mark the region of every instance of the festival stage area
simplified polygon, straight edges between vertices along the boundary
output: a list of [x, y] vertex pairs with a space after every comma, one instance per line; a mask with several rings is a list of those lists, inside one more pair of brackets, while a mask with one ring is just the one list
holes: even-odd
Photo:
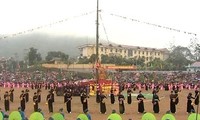
[[[110, 104], [110, 100], [109, 95], [106, 101], [107, 113], [108, 114], [100, 114], [99, 109], [99, 105], [96, 101], [96, 97], [92, 95], [89, 99], [89, 111], [92, 117], [92, 120], [106, 120], [109, 115], [112, 111], [112, 109], [114, 109], [119, 113], [117, 97], [116, 96], [116, 101], [114, 105]], [[73, 113], [69, 114], [66, 112], [66, 108], [63, 102], [64, 97], [60, 96], [56, 96], [55, 94], [54, 113], [58, 112], [59, 109], [62, 108], [65, 110], [65, 116], [66, 120], [75, 120], [77, 116], [81, 113], [82, 113], [82, 106], [80, 101], [80, 97], [73, 97], [72, 104], [72, 112]], [[177, 106], [177, 111], [174, 115], [176, 118], [176, 120], [187, 120], [188, 115], [186, 112], [187, 98], [188, 92], [192, 92], [194, 97], [194, 90], [182, 90], [179, 94], [179, 103]], [[131, 105], [127, 104], [125, 99], [125, 114], [120, 115], [123, 119], [124, 120], [128, 120], [130, 117], [134, 120], [141, 120], [143, 114], [138, 114], [137, 111], [137, 102], [135, 96], [133, 96], [133, 101]], [[156, 114], [155, 115], [157, 119], [157, 120], [161, 120], [162, 116], [169, 110], [169, 99], [170, 91], [166, 91], [162, 90], [158, 94], [160, 98], [160, 113]], [[48, 109], [46, 103], [45, 105], [46, 100], [46, 96], [48, 92], [47, 90], [42, 89], [42, 101], [39, 105], [39, 108], [41, 108], [44, 114], [46, 120], [47, 119], [52, 115], [52, 113], [48, 113]], [[19, 98], [22, 89], [18, 88], [15, 88], [14, 95], [14, 103], [10, 103], [10, 109], [9, 113], [12, 111], [17, 110], [20, 104], [19, 102]], [[32, 99], [33, 93], [37, 91], [35, 90], [28, 89], [30, 90], [30, 97], [29, 101], [26, 105], [26, 115], [29, 119], [30, 114], [33, 112], [33, 104]], [[146, 112], [150, 112], [153, 113], [151, 99], [146, 99], [145, 102], [145, 108]], [[10, 90], [7, 88], [0, 88], [1, 90], [0, 94], [1, 96], [0, 106], [3, 110], [4, 108], [4, 104], [3, 95], [7, 89], [8, 92]], [[144, 91], [143, 89], [143, 93], [150, 93], [153, 91]], [[138, 91], [139, 90], [135, 91], [134, 91], [133, 95], [137, 95]], [[196, 110], [196, 105], [195, 108]]]

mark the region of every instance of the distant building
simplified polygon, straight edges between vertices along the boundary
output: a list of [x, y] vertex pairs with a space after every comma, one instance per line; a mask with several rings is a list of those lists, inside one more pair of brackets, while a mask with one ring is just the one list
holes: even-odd
[[187, 66], [187, 71], [192, 72], [196, 72], [200, 71], [200, 62], [196, 62], [192, 63], [192, 64]]
[[[146, 63], [147, 63], [157, 58], [161, 60], [166, 60], [169, 56], [169, 52], [166, 48], [160, 49], [144, 47], [135, 46], [121, 45], [114, 45], [110, 44], [108, 45], [104, 45], [100, 43], [99, 46], [99, 57], [101, 60], [101, 55], [116, 56], [122, 56], [124, 58], [134, 58], [138, 59], [139, 58], [144, 58], [145, 62]], [[94, 44], [85, 44], [87, 45], [80, 46], [79, 49], [81, 52], [82, 57], [86, 57], [89, 58], [92, 54], [96, 54], [96, 45]]]

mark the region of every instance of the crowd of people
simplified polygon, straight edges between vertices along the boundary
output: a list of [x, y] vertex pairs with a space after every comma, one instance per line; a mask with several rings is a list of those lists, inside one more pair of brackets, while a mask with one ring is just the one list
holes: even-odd
[[[115, 90], [111, 88], [109, 95], [110, 99], [110, 103], [113, 104], [118, 100], [119, 108], [119, 113], [124, 115], [125, 111], [125, 98], [124, 94], [126, 90], [127, 100], [127, 104], [132, 104], [132, 100], [133, 96], [132, 95], [133, 91], [139, 90], [139, 92], [136, 98], [138, 102], [138, 113], [145, 113], [144, 99], [146, 99], [141, 90], [147, 90], [145, 91], [152, 90], [152, 104], [154, 113], [159, 113], [160, 111], [159, 103], [160, 101], [158, 94], [160, 90], [172, 91], [169, 98], [170, 100], [170, 113], [176, 113], [176, 106], [179, 102], [179, 92], [184, 89], [192, 89], [196, 91], [194, 95], [190, 92], [187, 97], [187, 113], [195, 112], [194, 105], [199, 105], [199, 87], [197, 77], [199, 76], [194, 73], [159, 73], [152, 72], [152, 73], [147, 72], [147, 73], [141, 72], [143, 73], [115, 73], [116, 80], [114, 82], [119, 82], [119, 92], [117, 95], [113, 93]], [[76, 82], [77, 81], [69, 80], [58, 81], [55, 76], [55, 72], [50, 73], [46, 73], [46, 75], [41, 79], [44, 81], [31, 81], [30, 73], [20, 73], [16, 74], [6, 73], [2, 72], [0, 77], [1, 79], [1, 87], [10, 88], [10, 90], [5, 92], [2, 99], [4, 100], [4, 108], [6, 112], [10, 110], [10, 102], [14, 102], [14, 98], [13, 96], [15, 89], [20, 88], [25, 88], [21, 92], [20, 97], [19, 95], [20, 101], [20, 105], [19, 110], [23, 112], [26, 110], [26, 105], [29, 101], [29, 90], [36, 90], [32, 98], [34, 105], [34, 112], [42, 112], [38, 105], [41, 101], [41, 89], [49, 90], [46, 96], [46, 104], [48, 105], [48, 109], [49, 113], [54, 113], [53, 104], [55, 102], [54, 97], [54, 93], [58, 88], [63, 87], [63, 91], [64, 103], [65, 103], [67, 112], [70, 113], [72, 112], [72, 100], [76, 90], [79, 94], [83, 113], [87, 113], [89, 108], [88, 107], [88, 99], [90, 98], [89, 93], [90, 89], [89, 85], [83, 85]], [[96, 102], [99, 103], [100, 109], [100, 114], [106, 114], [107, 111], [105, 99], [108, 99], [108, 96], [102, 91], [100, 87], [97, 87], [96, 94]], [[123, 81], [124, 77], [129, 80], [132, 79], [132, 81]], [[144, 81], [140, 81], [142, 75]], [[10, 115], [4, 114], [5, 117], [8, 117]], [[153, 79], [149, 79], [151, 75]], [[60, 110], [61, 113], [64, 110]], [[91, 120], [91, 116], [89, 114], [90, 118]], [[163, 80], [157, 80], [162, 79]]]

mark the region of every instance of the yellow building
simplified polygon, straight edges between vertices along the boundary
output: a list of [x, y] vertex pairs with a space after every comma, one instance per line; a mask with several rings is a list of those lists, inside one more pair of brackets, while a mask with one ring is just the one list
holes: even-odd
[[[101, 55], [116, 56], [121, 56], [125, 58], [136, 58], [136, 59], [140, 58], [144, 58], [145, 62], [146, 63], [147, 63], [155, 59], [155, 58], [159, 58], [160, 60], [164, 60], [168, 58], [169, 54], [169, 52], [166, 48], [160, 49], [144, 47], [134, 46], [122, 45], [118, 45], [114, 44], [104, 45], [100, 43], [99, 46], [99, 57], [101, 60]], [[79, 47], [79, 48], [83, 57], [85, 57], [89, 58], [92, 54], [96, 54], [96, 45], [94, 44], [88, 44], [84, 45]]]

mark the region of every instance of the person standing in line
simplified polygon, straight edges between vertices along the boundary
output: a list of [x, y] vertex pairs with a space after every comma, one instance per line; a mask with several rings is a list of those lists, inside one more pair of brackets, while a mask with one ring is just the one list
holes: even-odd
[[132, 90], [129, 88], [128, 87], [127, 94], [127, 103], [130, 104], [132, 103], [132, 98], [131, 93], [132, 95]]
[[124, 114], [125, 113], [125, 109], [124, 102], [125, 98], [123, 94], [120, 92], [118, 96], [119, 106], [119, 110], [120, 114]]
[[25, 96], [26, 104], [29, 100], [29, 90], [27, 88], [25, 91]]
[[171, 113], [176, 113], [176, 94], [175, 96], [174, 91], [171, 91], [170, 98], [170, 109]]
[[160, 102], [159, 96], [158, 96], [156, 91], [153, 91], [153, 96], [152, 100], [153, 108], [154, 113], [159, 113], [159, 109], [160, 111], [159, 106], [159, 100]]
[[10, 105], [9, 101], [10, 97], [8, 93], [8, 91], [6, 91], [4, 95], [4, 102], [5, 110], [6, 112], [10, 110]]
[[142, 94], [140, 90], [138, 96], [137, 94], [138, 106], [138, 113], [144, 113], [145, 109], [144, 108], [144, 99], [146, 99]]
[[24, 111], [25, 111], [26, 103], [26, 99], [25, 94], [23, 89], [22, 92], [20, 95], [20, 102], [21, 110]]
[[100, 113], [102, 114], [106, 114], [106, 106], [105, 99], [107, 99], [107, 98], [104, 93], [103, 91], [100, 95]]
[[72, 93], [69, 91], [71, 90], [66, 90], [64, 94], [64, 103], [66, 104], [66, 108], [68, 113], [71, 113], [71, 107]]
[[193, 97], [192, 98], [192, 93], [188, 93], [187, 100], [187, 113], [191, 114], [189, 113], [194, 112], [195, 112], [194, 105], [193, 107], [194, 103], [192, 99], [196, 99]]
[[14, 89], [12, 87], [9, 92], [10, 92], [10, 101], [13, 102], [14, 100]]
[[49, 113], [53, 113], [53, 99], [52, 92], [50, 90], [49, 93], [46, 98], [46, 103], [48, 106]]
[[114, 104], [115, 102], [115, 97], [113, 87], [110, 92], [110, 96], [111, 104]]
[[41, 101], [41, 89], [37, 89], [38, 102], [39, 104]]
[[97, 88], [96, 93], [96, 103], [100, 103], [100, 92], [99, 88]]
[[87, 109], [88, 111], [88, 100], [89, 96], [87, 95], [86, 91], [82, 91], [84, 92], [81, 94], [81, 102], [83, 106], [83, 112]]
[[178, 105], [179, 101], [179, 95], [178, 94], [179, 90], [177, 88], [174, 92], [175, 96], [175, 104]]
[[195, 91], [195, 102], [194, 100], [195, 105], [199, 105], [199, 89], [198, 87]]
[[38, 96], [36, 92], [35, 91], [33, 98], [34, 110], [34, 112], [38, 112]]

